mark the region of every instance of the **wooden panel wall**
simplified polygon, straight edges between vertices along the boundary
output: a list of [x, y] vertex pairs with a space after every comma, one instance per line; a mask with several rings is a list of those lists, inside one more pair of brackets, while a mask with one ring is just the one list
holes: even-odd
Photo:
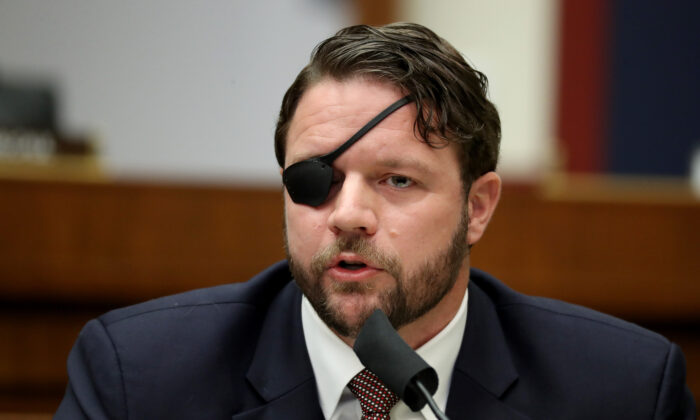
[[234, 188], [148, 184], [79, 183], [0, 181], [0, 278], [16, 280], [0, 283], [0, 295], [12, 299], [33, 299], [65, 302], [122, 303], [177, 292], [195, 287], [245, 279], [273, 261], [284, 257], [282, 236], [282, 199], [279, 192]]
[[523, 292], [576, 302], [602, 311], [638, 320], [700, 320], [700, 201], [687, 200], [626, 200], [621, 198], [635, 196], [620, 194], [620, 199], [568, 199], [569, 195], [547, 198], [536, 189], [506, 189], [483, 241], [473, 248], [473, 265], [484, 268], [501, 278], [514, 288]]
[[[51, 413], [60, 399], [65, 385], [65, 357], [85, 321], [111, 308], [193, 288], [244, 280], [284, 255], [282, 241], [282, 202], [279, 190], [256, 190], [229, 186], [177, 185], [108, 182], [100, 183], [0, 180], [0, 410], [41, 409]], [[485, 237], [472, 251], [472, 265], [488, 270], [518, 290], [568, 300], [611, 313], [661, 331], [680, 343], [688, 357], [689, 381], [697, 396], [700, 392], [700, 258], [700, 202], [693, 200], [645, 200], [546, 198], [537, 188], [506, 186], [501, 204]]]

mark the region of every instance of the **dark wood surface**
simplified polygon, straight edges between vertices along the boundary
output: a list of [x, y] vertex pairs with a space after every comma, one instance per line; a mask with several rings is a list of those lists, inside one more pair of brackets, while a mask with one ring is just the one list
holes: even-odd
[[67, 303], [126, 303], [203, 286], [246, 279], [273, 261], [284, 258], [282, 235], [282, 200], [279, 192], [236, 188], [151, 184], [0, 181], [0, 280], [0, 296], [13, 300], [42, 300]]
[[473, 248], [473, 265], [486, 269], [519, 291], [566, 300], [631, 319], [657, 321], [700, 320], [700, 205], [700, 201], [612, 199], [570, 199], [566, 196], [547, 198], [537, 189], [510, 189], [506, 186], [502, 199], [483, 240]]
[[[83, 183], [73, 182], [0, 180], [0, 410], [52, 411], [64, 392], [66, 356], [82, 325], [91, 318], [112, 308], [166, 294], [246, 279], [284, 255], [281, 230], [283, 210], [280, 191], [220, 186], [114, 182]], [[618, 195], [584, 198], [563, 194], [548, 197], [539, 188], [507, 185], [498, 209], [483, 241], [472, 248], [472, 265], [489, 271], [519, 291], [562, 299], [592, 307], [656, 329], [678, 342], [687, 356], [689, 382], [696, 396], [700, 395], [700, 258], [700, 204], [695, 199], [616, 199]]]

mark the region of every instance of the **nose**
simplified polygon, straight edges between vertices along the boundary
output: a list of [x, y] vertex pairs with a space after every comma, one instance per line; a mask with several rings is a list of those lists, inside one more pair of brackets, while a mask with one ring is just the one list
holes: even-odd
[[376, 211], [375, 194], [371, 187], [367, 184], [365, 180], [358, 176], [355, 177], [346, 175], [341, 187], [332, 199], [332, 210], [328, 218], [328, 228], [337, 235], [348, 233], [366, 235], [373, 235], [377, 232], [378, 221]]

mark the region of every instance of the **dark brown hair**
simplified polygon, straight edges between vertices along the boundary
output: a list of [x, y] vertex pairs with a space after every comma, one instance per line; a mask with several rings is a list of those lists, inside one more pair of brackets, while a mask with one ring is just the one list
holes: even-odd
[[341, 81], [356, 77], [365, 77], [396, 85], [414, 98], [418, 112], [414, 127], [424, 142], [433, 147], [442, 147], [449, 142], [458, 143], [462, 162], [462, 177], [466, 191], [475, 179], [487, 172], [495, 170], [498, 157], [500, 138], [500, 120], [496, 108], [487, 98], [487, 79], [485, 75], [471, 67], [454, 47], [427, 28], [414, 23], [396, 23], [380, 27], [361, 25], [344, 28], [314, 48], [309, 64], [303, 68], [284, 96], [275, 133], [275, 154], [280, 167], [284, 166], [287, 133], [298, 104], [305, 91], [323, 78], [330, 78]]

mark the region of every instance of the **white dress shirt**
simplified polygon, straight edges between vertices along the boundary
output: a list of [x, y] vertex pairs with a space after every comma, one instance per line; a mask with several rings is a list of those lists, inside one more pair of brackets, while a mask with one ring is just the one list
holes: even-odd
[[[361, 418], [362, 412], [359, 402], [346, 386], [350, 380], [364, 368], [352, 349], [335, 335], [320, 318], [304, 295], [301, 307], [302, 323], [307, 348], [313, 369], [322, 411], [326, 420], [357, 420]], [[439, 380], [439, 386], [433, 397], [436, 403], [444, 412], [446, 405], [454, 366], [462, 341], [467, 320], [467, 311], [468, 291], [465, 295], [455, 316], [445, 328], [416, 351], [426, 362], [436, 370]], [[390, 412], [391, 420], [420, 419], [436, 419], [427, 404], [420, 412], [413, 412], [402, 400]]]

